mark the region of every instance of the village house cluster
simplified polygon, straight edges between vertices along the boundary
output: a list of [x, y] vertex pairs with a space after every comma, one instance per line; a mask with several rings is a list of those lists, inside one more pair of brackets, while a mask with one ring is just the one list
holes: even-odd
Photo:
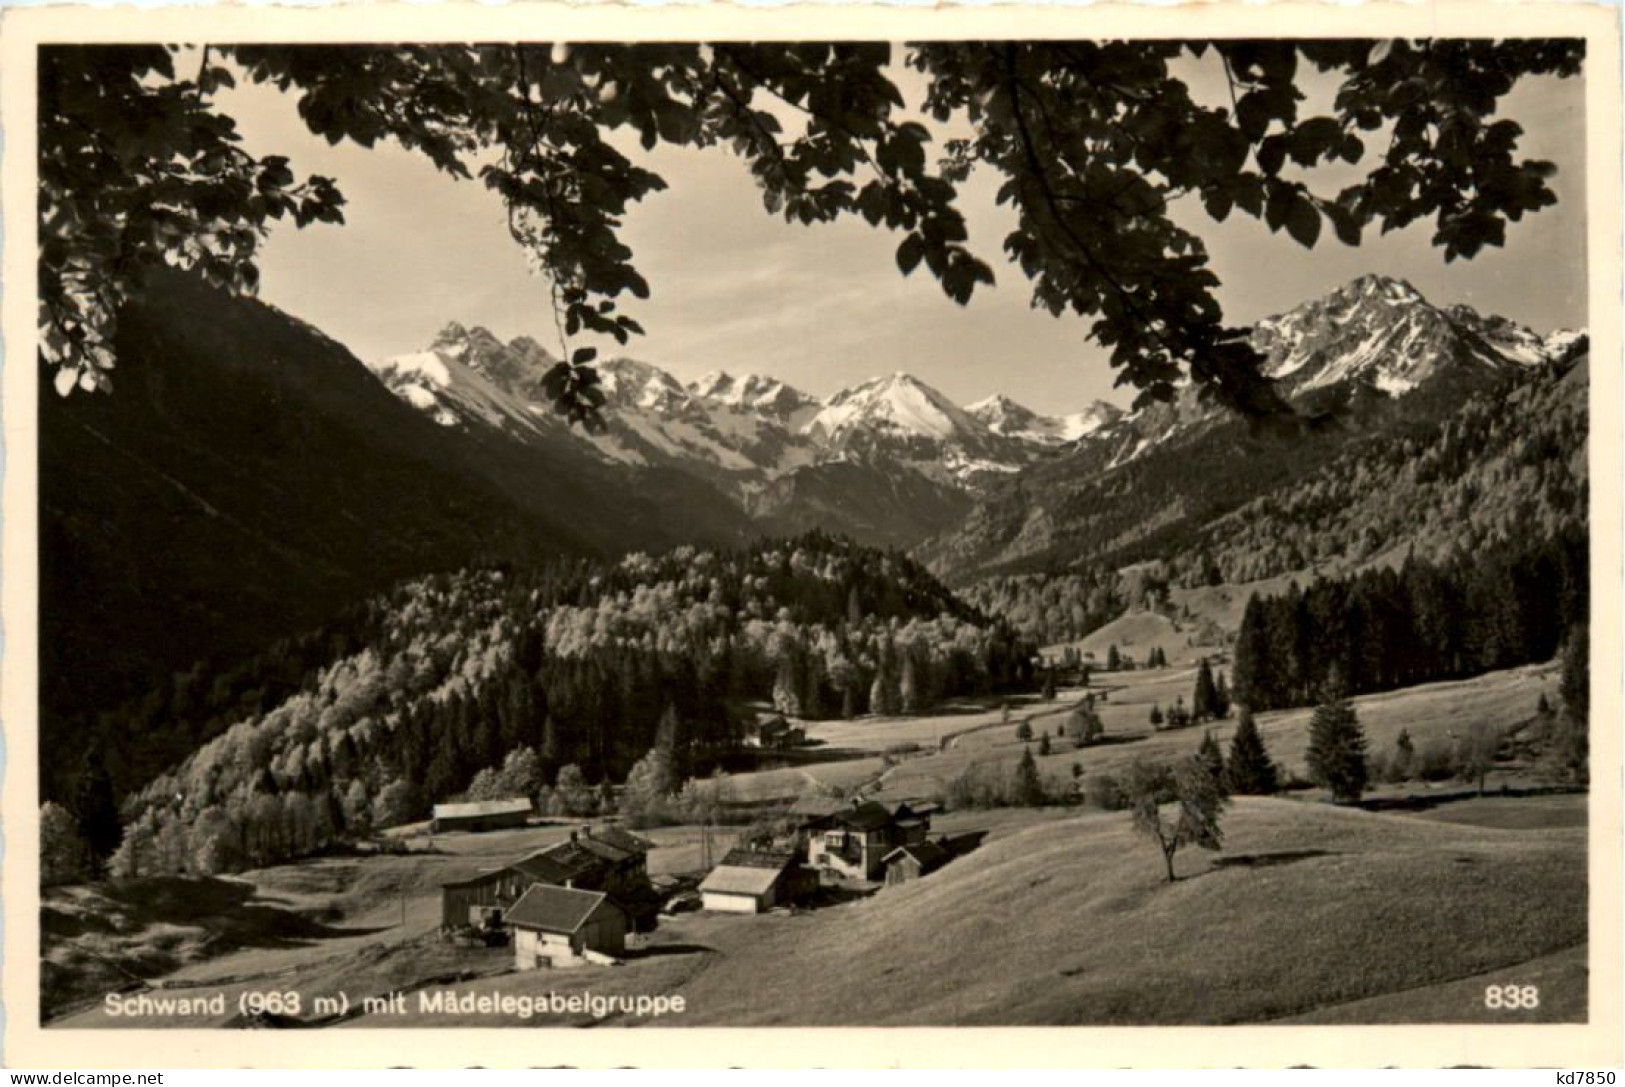
[[[654, 844], [617, 826], [580, 826], [565, 841], [534, 851], [509, 863], [442, 886], [442, 932], [489, 943], [511, 941], [517, 970], [612, 963], [626, 951], [629, 936], [654, 929], [662, 901], [649, 876], [646, 856]], [[797, 802], [789, 811], [791, 831], [779, 842], [731, 849], [697, 886], [697, 906], [718, 913], [753, 914], [810, 903], [822, 888], [835, 885], [863, 893], [928, 875], [953, 857], [946, 839], [930, 839], [930, 805], [808, 797]], [[434, 825], [437, 830], [482, 830], [514, 826], [514, 803], [500, 801], [437, 806]]]

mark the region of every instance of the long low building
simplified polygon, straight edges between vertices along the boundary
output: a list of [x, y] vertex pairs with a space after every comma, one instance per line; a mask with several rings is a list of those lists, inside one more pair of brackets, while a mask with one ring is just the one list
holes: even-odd
[[443, 833], [456, 830], [474, 832], [523, 826], [534, 812], [530, 799], [518, 797], [498, 800], [440, 804], [434, 806], [430, 829], [432, 833]]

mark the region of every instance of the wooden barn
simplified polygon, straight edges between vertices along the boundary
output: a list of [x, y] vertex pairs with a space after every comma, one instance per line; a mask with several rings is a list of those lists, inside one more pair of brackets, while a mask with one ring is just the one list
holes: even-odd
[[459, 929], [465, 926], [485, 927], [502, 923], [502, 910], [514, 901], [515, 896], [511, 893], [514, 873], [505, 868], [480, 873], [466, 879], [442, 884], [442, 929]]
[[514, 932], [515, 969], [566, 968], [597, 960], [604, 961], [624, 953], [629, 920], [624, 910], [607, 894], [536, 883], [510, 909], [505, 920]]
[[709, 873], [699, 887], [703, 909], [721, 912], [760, 913], [793, 899], [797, 890], [798, 860], [794, 852], [735, 849], [726, 854], [721, 863]]
[[927, 841], [921, 843], [905, 845], [895, 849], [883, 859], [886, 875], [885, 882], [889, 885], [904, 883], [928, 874], [943, 866], [952, 856], [949, 850], [937, 842]]
[[430, 829], [432, 833], [443, 833], [456, 830], [474, 832], [524, 826], [534, 811], [530, 799], [520, 797], [492, 801], [440, 804], [434, 806]]

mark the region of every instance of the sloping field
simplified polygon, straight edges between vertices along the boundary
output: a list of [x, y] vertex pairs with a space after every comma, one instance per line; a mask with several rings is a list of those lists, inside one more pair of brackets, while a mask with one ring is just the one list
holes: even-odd
[[[1530, 719], [1541, 691], [1555, 700], [1556, 675], [1552, 665], [1532, 665], [1458, 681], [1431, 684], [1353, 699], [1371, 752], [1389, 751], [1401, 730], [1407, 730], [1418, 749], [1431, 740], [1448, 741], [1477, 721], [1506, 729]], [[1235, 718], [1194, 728], [1154, 733], [1147, 719], [1153, 702], [1166, 709], [1177, 695], [1190, 705], [1195, 673], [1190, 667], [1100, 675], [1100, 684], [1110, 691], [1110, 701], [1096, 704], [1108, 742], [1080, 749], [1059, 738], [1052, 741], [1052, 755], [1037, 758], [1042, 773], [1058, 779], [1070, 779], [1074, 763], [1087, 775], [1121, 770], [1136, 757], [1170, 760], [1193, 753], [1206, 730], [1227, 748], [1235, 726]], [[1013, 765], [1023, 750], [1012, 726], [978, 732], [941, 753], [908, 760], [885, 778], [887, 796], [930, 795], [975, 762]], [[1304, 777], [1311, 708], [1264, 713], [1255, 718], [1272, 759], [1290, 774]], [[1059, 717], [1034, 723], [1036, 729], [1052, 731], [1061, 723]], [[1497, 772], [1490, 773], [1490, 788], [1498, 787]]]
[[[1497, 1021], [1525, 1024], [1585, 1021], [1588, 979], [1587, 945], [1582, 944], [1514, 966], [1467, 978], [1328, 1007], [1283, 1021], [1287, 1023], [1352, 1025]], [[1488, 986], [1535, 986], [1539, 1002], [1537, 1008], [1492, 1013], [1484, 1006]]]
[[1230, 636], [1238, 631], [1249, 598], [1256, 593], [1264, 596], [1282, 594], [1295, 579], [1301, 586], [1309, 583], [1317, 574], [1311, 570], [1248, 583], [1171, 589], [1168, 598], [1173, 610], [1187, 613], [1178, 620], [1155, 612], [1131, 611], [1100, 627], [1079, 640], [1046, 647], [1046, 656], [1055, 656], [1062, 648], [1075, 648], [1103, 664], [1112, 645], [1142, 664], [1152, 646], [1160, 647], [1171, 664], [1193, 664], [1201, 657], [1225, 653], [1225, 647], [1217, 645], [1191, 645], [1201, 626], [1209, 621]]
[[[337, 988], [348, 972], [393, 970], [402, 977], [428, 977], [435, 962], [447, 973], [458, 958], [431, 937], [440, 922], [439, 884], [473, 875], [567, 838], [572, 826], [563, 823], [478, 834], [444, 834], [413, 841], [409, 854], [317, 858], [222, 878], [167, 878], [49, 889], [41, 902], [43, 1008], [53, 1018], [77, 1007], [89, 1007], [59, 1025], [112, 1026], [92, 1002], [123, 987], [159, 979], [188, 993], [243, 981], [263, 986], [267, 979], [298, 979], [301, 986]], [[641, 832], [657, 844], [648, 857], [651, 875], [691, 872], [701, 867], [701, 830], [693, 827], [668, 827]], [[737, 836], [732, 831], [711, 830], [712, 854], [728, 850]], [[196, 1027], [196, 1021], [147, 1024]]]
[[[1408, 819], [1291, 801], [1245, 798], [1226, 819], [1228, 846], [1224, 854], [1181, 854], [1179, 883], [1164, 883], [1155, 849], [1133, 835], [1126, 816], [1097, 814], [1046, 823], [994, 840], [921, 882], [885, 889], [872, 899], [802, 915], [689, 917], [662, 928], [658, 938], [668, 948], [614, 970], [505, 975], [451, 988], [484, 992], [682, 993], [688, 1011], [661, 1024], [1187, 1024], [1252, 1022], [1313, 1014], [1320, 1010], [1439, 986], [1422, 1007], [1428, 1019], [1518, 1021], [1484, 1009], [1478, 977], [1566, 951], [1586, 940], [1584, 833], [1574, 830], [1504, 831]], [[489, 1018], [410, 1015], [358, 1019], [360, 1026], [492, 1023]], [[1556, 1007], [1583, 1014], [1583, 996], [1567, 991], [1551, 995]], [[1555, 987], [1574, 982], [1562, 971], [1542, 974]]]

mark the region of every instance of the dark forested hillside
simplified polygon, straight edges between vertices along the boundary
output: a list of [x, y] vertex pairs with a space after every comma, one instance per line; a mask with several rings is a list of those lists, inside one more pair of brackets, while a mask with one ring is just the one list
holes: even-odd
[[40, 403], [41, 697], [44, 775], [48, 790], [80, 758], [85, 720], [127, 698], [188, 685], [187, 675], [206, 657], [227, 666], [283, 637], [311, 628], [404, 576], [469, 564], [563, 554], [613, 554], [629, 547], [740, 539], [744, 520], [718, 495], [696, 494], [693, 481], [650, 473], [613, 482], [590, 459], [561, 442], [551, 450], [496, 438], [480, 441], [440, 426], [394, 397], [343, 347], [269, 306], [225, 296], [178, 272], [157, 272], [144, 300], [122, 316], [115, 392], [61, 397], [43, 382]]
[[1288, 574], [1351, 571], [1375, 564], [1397, 565], [1409, 554], [1439, 562], [1513, 542], [1531, 545], [1583, 531], [1587, 523], [1588, 355], [1515, 372], [1466, 388], [1440, 382], [1375, 410], [1363, 420], [1287, 442], [1249, 437], [1238, 423], [1219, 424], [1128, 463], [1099, 472], [1096, 451], [1025, 473], [1008, 492], [973, 513], [959, 533], [928, 544], [923, 553], [942, 566], [946, 547], [959, 545], [1002, 517], [1025, 518], [1000, 553], [1029, 555], [962, 589], [978, 606], [1009, 619], [1024, 634], [1045, 643], [1079, 638], [1132, 606], [1153, 606], [1121, 574], [1130, 564], [1143, 563], [1164, 587], [1249, 583]]
[[1253, 581], [1328, 563], [1353, 566], [1398, 552], [1442, 560], [1458, 549], [1470, 553], [1514, 539], [1549, 538], [1587, 524], [1588, 360], [1583, 356], [1575, 362], [1539, 369], [1467, 397], [1458, 408], [1434, 422], [1383, 431], [1353, 443], [1313, 474], [1253, 500], [1212, 523], [1179, 554], [1169, 556], [1173, 579], [1189, 585], [1204, 583], [1215, 571], [1228, 583]]
[[[738, 746], [740, 701], [770, 701], [783, 712], [810, 718], [917, 710], [944, 697], [1030, 688], [1034, 648], [955, 598], [922, 568], [901, 554], [868, 550], [839, 539], [813, 535], [730, 553], [685, 547], [660, 557], [633, 554], [616, 563], [560, 562], [541, 568], [472, 570], [408, 581], [375, 600], [344, 633], [345, 650], [249, 709], [222, 713], [189, 733], [202, 743], [126, 800], [125, 871], [176, 866], [216, 869], [308, 852], [349, 829], [422, 817], [430, 804], [466, 790], [478, 771], [497, 768], [517, 752], [534, 761], [543, 782], [618, 783], [650, 749], [659, 749], [677, 777], [710, 772]], [[232, 687], [231, 679], [199, 674], [200, 691]], [[196, 702], [164, 707], [173, 716], [207, 714]], [[122, 730], [113, 719], [103, 741], [115, 745]], [[271, 669], [284, 676], [296, 667], [292, 657]]]

